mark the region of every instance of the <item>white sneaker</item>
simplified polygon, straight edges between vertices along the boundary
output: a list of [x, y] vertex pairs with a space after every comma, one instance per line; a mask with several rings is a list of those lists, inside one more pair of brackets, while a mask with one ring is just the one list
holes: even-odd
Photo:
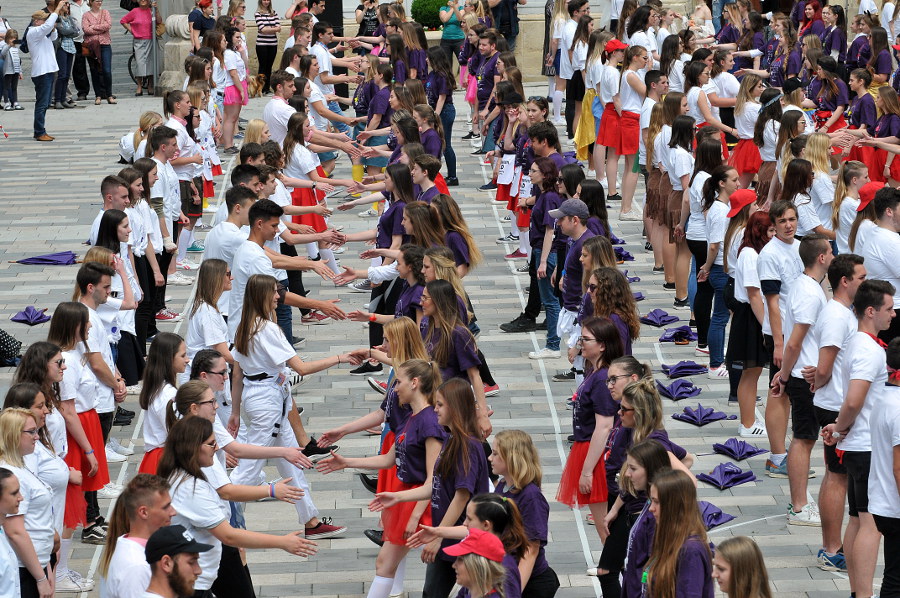
[[794, 512], [792, 505], [788, 507], [787, 522], [789, 525], [810, 526], [821, 526], [821, 521], [816, 503], [808, 503], [798, 512]]
[[122, 490], [118, 488], [113, 488], [108, 485], [101, 488], [98, 492], [98, 498], [107, 499], [115, 499], [121, 494]]
[[105, 449], [107, 463], [116, 463], [123, 462], [127, 460], [126, 456], [122, 455], [118, 453], [107, 445]]
[[739, 436], [742, 438], [755, 438], [767, 436], [767, 432], [765, 426], [761, 423], [757, 421], [751, 427], [745, 428], [741, 423], [739, 426]]
[[133, 395], [137, 395], [139, 394], [141, 389], [141, 385], [139, 384], [135, 384], [137, 385], [127, 386], [126, 389], [127, 393]]
[[727, 367], [723, 364], [716, 368], [710, 368], [708, 372], [708, 379], [728, 379], [729, 376]]
[[358, 217], [363, 218], [370, 218], [379, 216], [378, 211], [373, 209], [369, 209], [364, 211], [358, 214]]
[[168, 276], [167, 281], [167, 285], [182, 286], [189, 286], [193, 283], [192, 279], [179, 272], [173, 274]]
[[198, 270], [200, 265], [187, 259], [177, 262], [176, 267], [179, 269], [191, 271], [194, 270]]
[[620, 213], [619, 220], [622, 221], [643, 221], [643, 214], [633, 209], [628, 212]]
[[539, 351], [535, 352], [528, 352], [528, 358], [533, 360], [546, 359], [553, 359], [558, 358], [562, 355], [559, 350], [552, 350], [548, 348], [544, 348]]
[[64, 593], [75, 593], [88, 592], [94, 589], [94, 584], [93, 580], [83, 578], [78, 574], [69, 570], [64, 576], [57, 578], [54, 591]]
[[695, 348], [695, 355], [702, 357], [707, 356], [709, 356], [710, 351], [708, 347], [709, 346], [703, 347], [699, 347], [699, 346]]
[[561, 117], [562, 118], [556, 119], [554, 119], [551, 121], [553, 125], [560, 126], [564, 126], [567, 124], [565, 119]]
[[106, 447], [114, 451], [120, 455], [129, 456], [134, 455], [134, 449], [123, 446], [116, 437], [110, 437]]

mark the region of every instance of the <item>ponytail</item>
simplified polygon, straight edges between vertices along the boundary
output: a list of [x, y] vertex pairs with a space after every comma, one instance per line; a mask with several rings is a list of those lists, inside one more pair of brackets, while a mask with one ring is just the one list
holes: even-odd
[[178, 419], [189, 416], [191, 406], [202, 401], [206, 392], [210, 390], [209, 384], [201, 380], [195, 379], [187, 382], [179, 388], [173, 400], [170, 400], [166, 408], [166, 424], [167, 430], [171, 428]]

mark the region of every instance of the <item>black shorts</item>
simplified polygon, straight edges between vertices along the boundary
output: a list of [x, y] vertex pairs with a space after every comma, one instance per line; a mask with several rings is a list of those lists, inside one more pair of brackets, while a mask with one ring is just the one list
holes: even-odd
[[848, 483], [847, 492], [850, 516], [858, 516], [860, 512], [868, 513], [868, 482], [871, 460], [871, 452], [865, 451], [844, 451], [842, 460], [847, 470], [848, 476]]
[[[824, 444], [824, 458], [827, 469], [832, 473], [846, 475], [847, 473], [847, 468], [840, 460], [836, 452], [836, 446]], [[838, 411], [833, 411], [814, 406], [814, 409], [817, 422], [820, 428], [824, 427], [835, 422], [838, 415]]]
[[193, 182], [196, 188], [198, 195], [202, 193], [202, 179], [198, 177], [191, 181], [179, 181], [180, 192], [181, 196], [181, 209], [185, 216], [192, 218], [197, 218], [202, 216], [203, 208], [202, 203], [194, 203], [192, 194], [191, 183]]
[[810, 390], [809, 384], [803, 379], [790, 376], [785, 389], [788, 395], [791, 405], [792, 431], [795, 438], [815, 441], [819, 436], [820, 428], [816, 419], [813, 402], [813, 394]]
[[770, 385], [774, 378], [780, 370], [780, 366], [776, 366], [774, 362], [774, 339], [771, 335], [763, 333], [763, 345], [768, 355], [769, 369], [769, 375], [768, 380]]

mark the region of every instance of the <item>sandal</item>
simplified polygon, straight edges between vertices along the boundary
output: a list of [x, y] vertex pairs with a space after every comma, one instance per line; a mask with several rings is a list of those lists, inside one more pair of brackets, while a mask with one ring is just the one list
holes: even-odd
[[97, 97], [96, 99], [95, 97], [95, 105], [100, 105], [101, 103], [101, 98]]
[[107, 103], [110, 104], [117, 104], [117, 102], [113, 96], [109, 96], [111, 97], [107, 98]]

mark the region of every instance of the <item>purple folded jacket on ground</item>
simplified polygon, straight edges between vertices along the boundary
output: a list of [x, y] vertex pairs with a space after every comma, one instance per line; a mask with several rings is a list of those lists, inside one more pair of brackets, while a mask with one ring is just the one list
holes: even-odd
[[622, 247], [617, 245], [613, 247], [614, 251], [617, 261], [634, 261], [633, 255], [631, 254]]
[[693, 361], [689, 360], [683, 360], [674, 365], [662, 364], [662, 371], [671, 379], [708, 373], [708, 368]]
[[672, 383], [666, 386], [657, 380], [656, 383], [657, 389], [660, 395], [673, 400], [679, 400], [694, 397], [701, 393], [701, 389], [695, 386], [690, 380], [684, 379], [677, 379]]
[[685, 407], [682, 413], [673, 414], [672, 418], [701, 427], [712, 422], [723, 420], [733, 420], [738, 418], [734, 415], [729, 416], [724, 413], [709, 407], [705, 407], [698, 403], [696, 409], [689, 407]]
[[645, 296], [640, 292], [634, 292], [633, 295], [635, 301], [637, 302], [645, 300]]
[[697, 501], [700, 509], [701, 516], [707, 531], [735, 519], [735, 516], [726, 513], [714, 505], [706, 501], [701, 501]]
[[745, 460], [751, 457], [769, 452], [768, 450], [759, 448], [745, 441], [734, 438], [730, 438], [723, 443], [717, 443], [713, 444], [713, 448], [714, 452], [727, 456], [737, 461]]
[[744, 471], [732, 463], [721, 463], [714, 468], [709, 474], [702, 473], [697, 475], [697, 479], [711, 485], [723, 490], [745, 483], [757, 481], [756, 477], [752, 471]]
[[656, 327], [662, 327], [675, 322], [680, 321], [678, 317], [667, 313], [665, 310], [657, 308], [652, 310], [640, 318], [640, 322]]
[[628, 270], [625, 270], [623, 273], [630, 284], [631, 283], [640, 282], [640, 279], [641, 280], [639, 276], [628, 276]]
[[12, 316], [10, 319], [15, 322], [22, 323], [32, 326], [49, 321], [51, 317], [45, 313], [48, 309], [37, 309], [33, 306], [28, 306], [23, 310]]
[[76, 254], [71, 251], [58, 252], [26, 258], [12, 262], [24, 265], [71, 265], [76, 263]]
[[699, 336], [687, 325], [666, 329], [664, 333], [659, 337], [659, 342], [681, 342], [685, 341], [690, 342], [697, 341]]

